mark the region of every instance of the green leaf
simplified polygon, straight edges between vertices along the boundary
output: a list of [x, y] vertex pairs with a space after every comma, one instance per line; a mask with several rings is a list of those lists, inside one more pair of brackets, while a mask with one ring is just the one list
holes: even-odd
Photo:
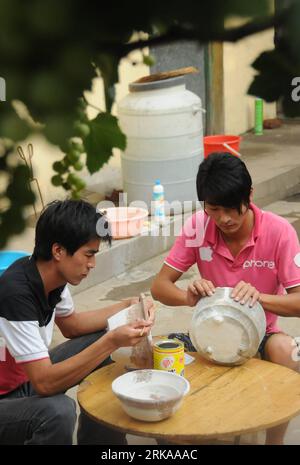
[[114, 147], [125, 150], [126, 146], [126, 138], [119, 127], [117, 118], [108, 113], [101, 113], [93, 120], [89, 121], [90, 133], [84, 140], [84, 145], [87, 155], [87, 165], [88, 169], [91, 174], [99, 170], [109, 159], [112, 153]]
[[260, 97], [264, 99], [264, 100], [268, 102], [272, 102], [277, 101], [280, 97], [282, 93], [282, 85], [280, 81], [275, 79], [271, 80], [268, 76], [262, 75], [256, 75], [248, 90], [248, 94], [252, 95], [256, 97]]
[[274, 72], [276, 72], [276, 76], [287, 73], [290, 73], [294, 72], [292, 62], [288, 61], [286, 56], [282, 53], [277, 50], [268, 51], [264, 52], [258, 57], [255, 60], [252, 64], [252, 67], [257, 70], [268, 74], [269, 75], [274, 77]]
[[155, 64], [155, 58], [151, 55], [143, 55], [143, 63], [146, 65], [151, 67], [152, 66]]
[[15, 202], [19, 209], [23, 206], [31, 204], [34, 202], [35, 197], [29, 186], [29, 169], [24, 165], [19, 165], [14, 168], [13, 173], [13, 178], [7, 187], [6, 192], [7, 197], [9, 197], [12, 202]]
[[300, 102], [293, 101], [293, 100], [290, 93], [283, 95], [282, 102], [282, 108], [283, 110], [285, 115], [289, 117], [299, 117], [300, 115]]
[[16, 141], [22, 141], [29, 135], [30, 129], [25, 121], [20, 119], [18, 115], [12, 110], [8, 110], [5, 114], [1, 114], [0, 123], [0, 137], [4, 137]]
[[115, 84], [119, 81], [118, 72], [119, 61], [120, 57], [116, 55], [107, 53], [99, 53], [95, 61], [101, 72], [102, 77], [104, 82], [104, 89], [106, 106], [106, 110], [110, 113], [115, 97]]
[[257, 16], [261, 16], [270, 14], [272, 8], [271, 3], [267, 0], [253, 0], [249, 1], [233, 0], [215, 0], [211, 3], [213, 3], [216, 9], [220, 12], [222, 12], [226, 15], [231, 15], [244, 17]]
[[66, 139], [72, 137], [74, 120], [71, 115], [60, 113], [62, 114], [57, 114], [49, 116], [45, 119], [45, 124], [44, 133], [48, 140], [52, 143], [56, 145], [63, 145], [66, 143]]
[[292, 101], [292, 94], [293, 88], [291, 84], [294, 76], [300, 76], [300, 66], [295, 62], [288, 61], [287, 56], [283, 53], [277, 50], [266, 52], [264, 52], [256, 59], [252, 65], [260, 73], [255, 76], [249, 88], [248, 94], [263, 98], [266, 102], [274, 102], [281, 99], [283, 108], [287, 116], [300, 116], [300, 105]]

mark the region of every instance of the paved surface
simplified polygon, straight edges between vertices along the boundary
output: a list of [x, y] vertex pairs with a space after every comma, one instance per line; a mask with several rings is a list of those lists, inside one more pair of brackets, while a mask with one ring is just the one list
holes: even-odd
[[[118, 301], [124, 298], [137, 295], [142, 292], [149, 293], [149, 289], [153, 280], [163, 261], [166, 254], [164, 253], [130, 270], [130, 272], [107, 281], [74, 296], [75, 307], [77, 311], [85, 311], [92, 309], [100, 308]], [[171, 332], [184, 332], [188, 330], [193, 311], [191, 307], [180, 307], [172, 308], [157, 302], [156, 322], [152, 332], [154, 336], [167, 334]], [[286, 437], [286, 444], [300, 444], [300, 416], [291, 421]], [[283, 330], [294, 336], [300, 335], [300, 319], [296, 318], [280, 318], [280, 325]], [[188, 283], [198, 275], [195, 265], [182, 277], [178, 283], [179, 287], [186, 288]], [[264, 443], [264, 432], [242, 436], [242, 443]], [[155, 444], [154, 440], [130, 435], [128, 439], [131, 444]], [[53, 346], [65, 340], [60, 333], [55, 329], [53, 341]], [[74, 388], [68, 392], [72, 397], [76, 398], [76, 389]]]
[[[246, 135], [241, 146], [241, 152], [253, 178], [255, 190], [255, 201], [266, 210], [270, 210], [287, 218], [300, 234], [300, 165], [299, 147], [300, 143], [300, 127], [298, 123], [287, 124], [277, 130], [266, 132], [264, 136], [256, 137], [250, 134]], [[98, 284], [74, 295], [76, 310], [82, 312], [92, 309], [100, 308], [125, 298], [137, 295], [141, 292], [149, 293], [151, 283], [160, 268], [167, 251], [148, 260], [143, 259], [143, 241], [137, 246], [136, 241], [132, 251], [132, 258], [127, 253], [128, 268], [125, 272], [114, 277], [105, 281], [101, 278], [101, 261], [94, 273], [94, 282]], [[158, 304], [157, 315], [153, 335], [160, 335], [175, 331], [183, 332], [188, 329], [193, 310], [188, 307], [173, 308]], [[20, 249], [32, 251], [34, 239], [34, 229], [30, 226], [22, 235], [12, 239], [6, 249]], [[285, 439], [285, 444], [300, 444], [300, 416], [291, 421]], [[300, 319], [294, 318], [279, 318], [282, 329], [292, 335], [300, 335]], [[242, 443], [264, 443], [264, 431], [258, 434], [242, 436]], [[194, 266], [177, 284], [185, 289], [188, 283], [198, 274]], [[155, 444], [155, 440], [128, 436], [130, 444]], [[53, 341], [53, 345], [61, 343], [64, 339], [55, 328]], [[68, 391], [72, 397], [76, 398], [76, 387]], [[137, 263], [136, 257], [139, 253], [139, 264], [131, 269], [130, 264]], [[125, 255], [120, 252], [120, 260]], [[119, 269], [116, 262], [115, 269]], [[121, 252], [122, 247], [118, 245]]]

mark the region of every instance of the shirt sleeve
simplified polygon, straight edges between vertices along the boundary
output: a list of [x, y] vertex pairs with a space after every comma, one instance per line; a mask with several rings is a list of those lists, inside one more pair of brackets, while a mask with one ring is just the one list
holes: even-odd
[[286, 221], [283, 226], [276, 255], [277, 268], [278, 274], [278, 280], [286, 289], [294, 287], [300, 285], [300, 250], [299, 241], [295, 229]]
[[70, 315], [74, 312], [74, 305], [72, 297], [67, 285], [65, 287], [61, 294], [61, 298], [60, 302], [56, 305], [55, 310], [55, 317], [66, 317]]
[[1, 302], [1, 306], [0, 329], [0, 335], [4, 338], [5, 344], [11, 355], [17, 363], [33, 361], [49, 357], [48, 349], [40, 334], [39, 323], [36, 318], [35, 311], [30, 302], [24, 298], [14, 297]]
[[171, 250], [165, 261], [166, 264], [180, 272], [186, 272], [197, 260], [197, 252], [203, 241], [205, 230], [204, 224], [205, 220], [205, 216], [203, 212], [197, 212], [188, 219], [184, 225]]

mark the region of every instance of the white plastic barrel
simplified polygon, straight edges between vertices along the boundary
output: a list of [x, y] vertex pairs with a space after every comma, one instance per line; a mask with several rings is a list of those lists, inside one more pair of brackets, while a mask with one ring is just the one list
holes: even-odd
[[118, 103], [118, 113], [120, 125], [127, 138], [127, 147], [121, 158], [122, 162], [123, 188], [128, 196], [128, 203], [135, 201], [141, 201], [146, 202], [150, 210], [153, 184], [159, 178], [165, 190], [165, 201], [169, 203], [176, 201], [191, 203], [197, 201], [196, 186], [196, 176], [199, 165], [203, 159], [203, 132], [201, 99], [195, 94], [187, 90], [183, 76], [160, 81], [141, 83], [133, 83], [129, 85], [130, 93]]

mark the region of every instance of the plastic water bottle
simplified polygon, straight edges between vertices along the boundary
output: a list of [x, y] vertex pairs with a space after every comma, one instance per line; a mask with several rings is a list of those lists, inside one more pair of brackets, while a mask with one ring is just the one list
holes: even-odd
[[156, 180], [154, 185], [153, 188], [153, 193], [152, 197], [154, 210], [154, 221], [161, 224], [165, 222], [165, 217], [164, 196], [164, 188], [160, 181], [161, 180]]

